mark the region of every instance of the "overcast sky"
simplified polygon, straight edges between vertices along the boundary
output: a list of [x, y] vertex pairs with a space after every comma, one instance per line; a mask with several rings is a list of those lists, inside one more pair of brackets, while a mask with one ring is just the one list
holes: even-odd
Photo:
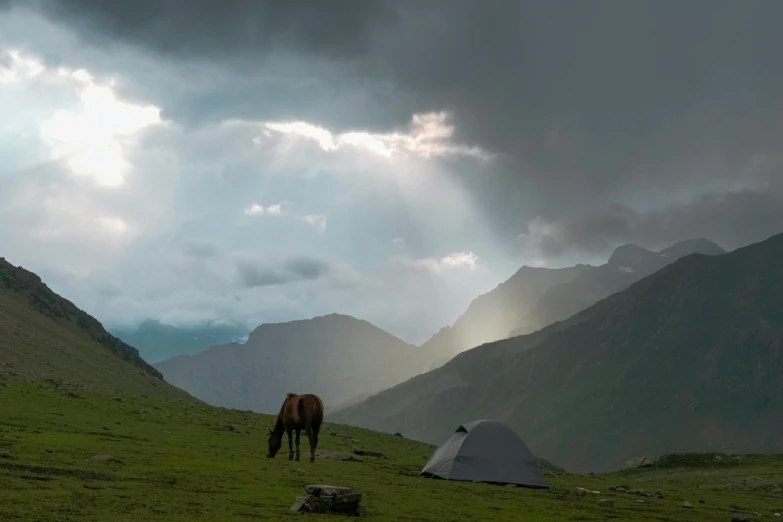
[[0, 0], [0, 256], [39, 273], [53, 288], [109, 325], [131, 325], [149, 316], [175, 325], [207, 320], [239, 320], [252, 325], [336, 312], [362, 317], [408, 340], [420, 341], [458, 315], [476, 295], [492, 288], [524, 264], [557, 266], [605, 260], [612, 248], [631, 241], [655, 249], [683, 239], [706, 237], [730, 250], [783, 231], [783, 60], [782, 1], [670, 1], [344, 0], [157, 0]]

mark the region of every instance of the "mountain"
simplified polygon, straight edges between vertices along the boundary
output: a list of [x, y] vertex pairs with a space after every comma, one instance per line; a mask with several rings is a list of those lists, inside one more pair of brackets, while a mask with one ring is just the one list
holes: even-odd
[[726, 252], [723, 248], [706, 239], [696, 239], [679, 242], [657, 253], [632, 244], [621, 246], [615, 249], [607, 263], [585, 272], [573, 280], [551, 287], [547, 291], [530, 310], [526, 323], [521, 323], [510, 331], [509, 337], [526, 334], [535, 329], [541, 328], [571, 316], [612, 294], [622, 290], [673, 262], [685, 256], [696, 253], [708, 255], [719, 255]]
[[160, 373], [141, 358], [137, 350], [107, 332], [98, 321], [49, 289], [36, 274], [15, 266], [0, 257], [0, 376], [32, 381], [48, 381], [105, 392], [143, 394], [159, 396], [188, 397], [185, 393], [167, 384]]
[[423, 359], [423, 370], [439, 366], [460, 352], [487, 342], [505, 338], [512, 329], [524, 324], [537, 301], [550, 289], [558, 285], [570, 282], [594, 270], [594, 266], [578, 265], [573, 267], [558, 269], [524, 266], [508, 279], [491, 291], [476, 298], [452, 326], [443, 328], [422, 345], [420, 352]]
[[261, 325], [255, 329], [244, 344], [233, 343], [213, 347], [194, 355], [182, 355], [155, 364], [168, 381], [210, 404], [265, 413], [276, 413], [286, 392], [319, 394], [327, 407], [345, 403], [396, 384], [416, 374], [418, 367], [415, 355], [419, 349], [364, 321], [345, 315], [334, 314], [306, 320]]
[[242, 325], [224, 324], [207, 324], [190, 327], [177, 327], [165, 324], [155, 320], [146, 320], [140, 324], [135, 331], [114, 331], [115, 335], [128, 344], [138, 349], [143, 358], [151, 363], [158, 362], [178, 355], [198, 353], [212, 346], [224, 344], [243, 339], [248, 333], [248, 329]]
[[463, 353], [442, 366], [331, 415], [329, 420], [390, 432], [435, 443], [443, 441], [454, 427], [467, 419], [492, 418], [504, 420], [517, 430], [536, 455], [548, 458], [569, 469], [602, 471], [620, 467], [632, 457], [686, 451], [783, 452], [783, 341], [783, 233], [759, 243], [721, 255], [690, 254], [567, 319], [531, 334], [486, 344]]

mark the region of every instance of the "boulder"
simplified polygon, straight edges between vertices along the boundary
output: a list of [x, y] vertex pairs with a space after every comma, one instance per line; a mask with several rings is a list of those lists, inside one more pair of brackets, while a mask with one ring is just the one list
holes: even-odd
[[324, 485], [306, 485], [305, 489], [306, 495], [298, 497], [290, 508], [291, 512], [329, 513], [350, 516], [362, 516], [366, 513], [362, 502], [362, 494], [348, 487]]
[[613, 508], [614, 506], [614, 502], [610, 499], [603, 498], [605, 499], [599, 499], [598, 504], [599, 506], [605, 508]]
[[692, 509], [692, 505], [691, 503], [686, 501], [682, 505], [682, 507], [690, 509], [691, 507]]
[[749, 522], [752, 520], [750, 516], [745, 514], [740, 514], [734, 513], [731, 518], [731, 522]]

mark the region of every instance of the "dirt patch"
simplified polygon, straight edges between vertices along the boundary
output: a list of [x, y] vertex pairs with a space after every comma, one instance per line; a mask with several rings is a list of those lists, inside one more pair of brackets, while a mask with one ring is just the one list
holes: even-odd
[[115, 481], [116, 477], [109, 474], [77, 469], [70, 469], [40, 466], [4, 463], [0, 463], [0, 469], [5, 469], [10, 471], [25, 472], [46, 476], [71, 476], [83, 480]]

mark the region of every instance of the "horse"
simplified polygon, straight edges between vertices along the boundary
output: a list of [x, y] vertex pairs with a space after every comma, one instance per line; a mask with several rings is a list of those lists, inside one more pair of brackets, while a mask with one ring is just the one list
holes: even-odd
[[310, 446], [310, 462], [314, 462], [319, 432], [323, 419], [323, 402], [318, 396], [311, 394], [298, 395], [294, 393], [287, 393], [274, 426], [269, 432], [267, 458], [273, 458], [282, 446], [282, 434], [287, 432], [289, 448], [289, 460], [293, 460], [294, 453], [292, 445], [292, 432], [296, 431], [296, 461], [300, 461], [300, 431], [305, 430]]

